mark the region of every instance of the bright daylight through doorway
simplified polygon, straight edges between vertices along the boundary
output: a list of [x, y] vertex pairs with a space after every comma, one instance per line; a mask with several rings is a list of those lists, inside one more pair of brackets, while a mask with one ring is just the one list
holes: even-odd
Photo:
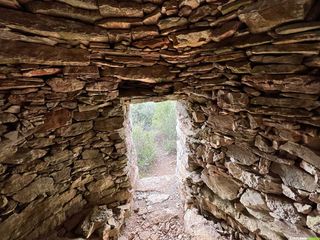
[[137, 156], [137, 161], [139, 169], [139, 174], [140, 178], [151, 176], [159, 176], [163, 175], [174, 174], [176, 162], [176, 140], [177, 136], [176, 131], [176, 116], [175, 101], [167, 101], [158, 103], [150, 102], [138, 104], [132, 104], [131, 106], [130, 117], [132, 125], [132, 137]]
[[138, 239], [144, 240], [149, 239], [160, 240], [181, 239], [185, 240], [190, 239], [188, 235], [184, 233], [183, 220], [183, 207], [178, 188], [178, 180], [176, 174], [177, 152], [177, 132], [176, 130], [177, 122], [176, 101], [165, 101], [160, 103], [149, 102], [130, 105], [129, 115], [131, 126], [131, 135], [139, 172], [134, 199], [133, 213], [127, 221], [122, 236], [120, 240]]

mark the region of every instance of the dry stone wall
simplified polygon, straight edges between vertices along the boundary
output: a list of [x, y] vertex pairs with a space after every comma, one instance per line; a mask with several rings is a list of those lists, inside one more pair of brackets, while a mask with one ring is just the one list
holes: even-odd
[[0, 0], [0, 233], [1, 239], [7, 240], [52, 238], [102, 236], [106, 239], [115, 238], [127, 212], [132, 193], [125, 141], [123, 99], [172, 97], [185, 100], [180, 125], [182, 164], [179, 169], [188, 208], [196, 208], [208, 218], [218, 218], [235, 231], [234, 238], [285, 239], [320, 235], [320, 192], [319, 185], [320, 157], [319, 77], [320, 57], [320, 2], [316, 0], [140, 0], [133, 1], [95, 0], [69, 0], [47, 1], [25, 0]]

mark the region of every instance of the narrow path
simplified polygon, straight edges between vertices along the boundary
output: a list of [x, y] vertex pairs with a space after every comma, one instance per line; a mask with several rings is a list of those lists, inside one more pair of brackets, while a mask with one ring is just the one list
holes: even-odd
[[165, 175], [175, 175], [176, 167], [176, 153], [168, 154], [159, 143], [156, 144], [158, 145], [156, 159], [154, 163], [145, 174], [144, 177], [162, 176]]

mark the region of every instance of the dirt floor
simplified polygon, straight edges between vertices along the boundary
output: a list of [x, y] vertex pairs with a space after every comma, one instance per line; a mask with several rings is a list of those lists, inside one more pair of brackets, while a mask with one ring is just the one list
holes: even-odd
[[138, 180], [136, 192], [135, 192], [133, 213], [127, 221], [122, 236], [118, 239], [121, 240], [191, 240], [190, 236], [184, 233], [183, 220], [183, 204], [180, 198], [178, 188], [178, 181], [175, 176], [176, 162], [176, 158], [175, 154], [167, 155], [165, 151], [158, 147], [158, 151], [156, 159], [154, 163], [144, 175], [144, 178]]

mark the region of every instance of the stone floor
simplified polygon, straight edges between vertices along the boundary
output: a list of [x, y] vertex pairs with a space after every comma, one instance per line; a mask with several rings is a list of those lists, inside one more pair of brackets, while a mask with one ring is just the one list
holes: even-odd
[[138, 183], [135, 195], [133, 212], [130, 218], [128, 219], [122, 235], [118, 240], [175, 240], [179, 239], [184, 240], [190, 240], [192, 239], [188, 234], [184, 233], [183, 218], [183, 206], [178, 193], [176, 175], [166, 175], [164, 176], [160, 176], [144, 178], [139, 180]]

